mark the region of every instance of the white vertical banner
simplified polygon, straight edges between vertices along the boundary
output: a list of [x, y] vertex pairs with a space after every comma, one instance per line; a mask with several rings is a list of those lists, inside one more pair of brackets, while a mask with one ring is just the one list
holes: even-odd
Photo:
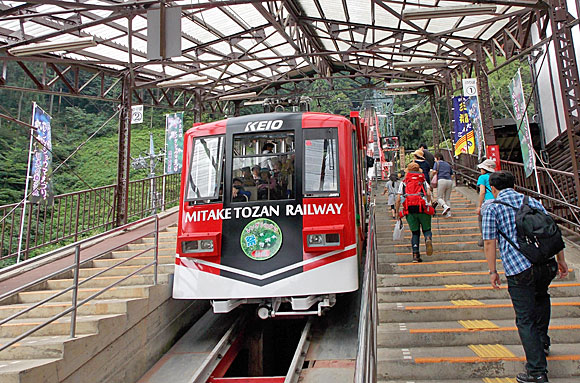
[[480, 160], [485, 153], [485, 141], [483, 133], [483, 127], [479, 104], [478, 93], [477, 78], [462, 79], [463, 87], [463, 94], [466, 99], [466, 106], [470, 121], [471, 121], [473, 130], [475, 134], [475, 142], [478, 154]]

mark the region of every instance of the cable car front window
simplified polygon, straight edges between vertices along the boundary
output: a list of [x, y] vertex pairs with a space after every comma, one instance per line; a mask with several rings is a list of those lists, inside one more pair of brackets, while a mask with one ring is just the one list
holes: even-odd
[[338, 133], [337, 128], [325, 128], [323, 129], [304, 129], [304, 186], [305, 196], [315, 197], [322, 196], [339, 196], [339, 175], [338, 152]]
[[233, 150], [232, 187], [231, 202], [246, 202], [264, 200], [279, 200], [295, 198], [295, 173], [294, 169], [295, 149], [294, 132], [277, 132], [277, 133], [253, 135], [249, 134], [234, 135]]
[[188, 186], [187, 188], [186, 201], [214, 200], [218, 199], [222, 193], [221, 188], [221, 178], [223, 163], [223, 148], [224, 136], [217, 136], [215, 137], [208, 137], [194, 138], [193, 150], [187, 182]]

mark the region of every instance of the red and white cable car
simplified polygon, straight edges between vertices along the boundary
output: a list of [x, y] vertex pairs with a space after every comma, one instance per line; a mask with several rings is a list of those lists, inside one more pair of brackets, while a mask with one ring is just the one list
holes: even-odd
[[364, 215], [361, 190], [363, 186], [364, 132], [344, 117], [318, 113], [272, 113], [239, 117], [193, 127], [184, 136], [184, 152], [173, 297], [179, 299], [211, 299], [215, 312], [228, 312], [241, 304], [250, 303], [259, 304], [259, 317], [321, 313], [325, 308], [334, 305], [336, 294], [357, 290], [359, 259], [362, 250]]

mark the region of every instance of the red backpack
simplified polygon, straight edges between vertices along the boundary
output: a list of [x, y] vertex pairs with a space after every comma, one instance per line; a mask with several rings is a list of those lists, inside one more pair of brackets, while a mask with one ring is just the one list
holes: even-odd
[[408, 172], [403, 181], [405, 185], [404, 190], [404, 195], [405, 199], [403, 203], [403, 215], [407, 215], [410, 213], [426, 213], [430, 215], [434, 215], [434, 210], [431, 206], [427, 206], [424, 197], [427, 194], [424, 186], [425, 180], [424, 173]]

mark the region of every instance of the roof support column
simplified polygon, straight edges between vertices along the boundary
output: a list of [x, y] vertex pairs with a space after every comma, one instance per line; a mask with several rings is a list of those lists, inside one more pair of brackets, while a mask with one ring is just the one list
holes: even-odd
[[480, 102], [480, 112], [482, 120], [484, 140], [487, 146], [496, 145], [496, 144], [490, 99], [490, 92], [488, 82], [486, 58], [481, 44], [475, 44], [474, 49], [476, 57], [475, 66], [477, 82], [480, 96], [479, 100]]
[[444, 76], [445, 82], [444, 84], [445, 88], [445, 96], [447, 104], [449, 123], [449, 131], [450, 137], [452, 144], [454, 141], [454, 125], [453, 104], [452, 100], [453, 96], [453, 88], [451, 78], [451, 72], [447, 71]]
[[127, 223], [130, 162], [130, 148], [131, 106], [131, 78], [128, 72], [123, 75], [119, 123], [118, 154], [118, 163], [117, 180], [115, 202], [116, 212], [115, 221], [116, 227]]
[[555, 60], [557, 64], [559, 81], [564, 111], [570, 153], [577, 197], [575, 201], [569, 202], [579, 204], [580, 190], [579, 170], [580, 140], [580, 108], [579, 104], [580, 92], [580, 85], [571, 27], [568, 22], [573, 20], [567, 9], [566, 0], [550, 0], [549, 14], [555, 49]]
[[438, 152], [439, 150], [440, 139], [439, 132], [439, 125], [437, 115], [437, 111], [435, 95], [435, 86], [430, 86], [429, 89], [430, 109], [432, 125], [432, 136], [433, 140], [434, 152]]

